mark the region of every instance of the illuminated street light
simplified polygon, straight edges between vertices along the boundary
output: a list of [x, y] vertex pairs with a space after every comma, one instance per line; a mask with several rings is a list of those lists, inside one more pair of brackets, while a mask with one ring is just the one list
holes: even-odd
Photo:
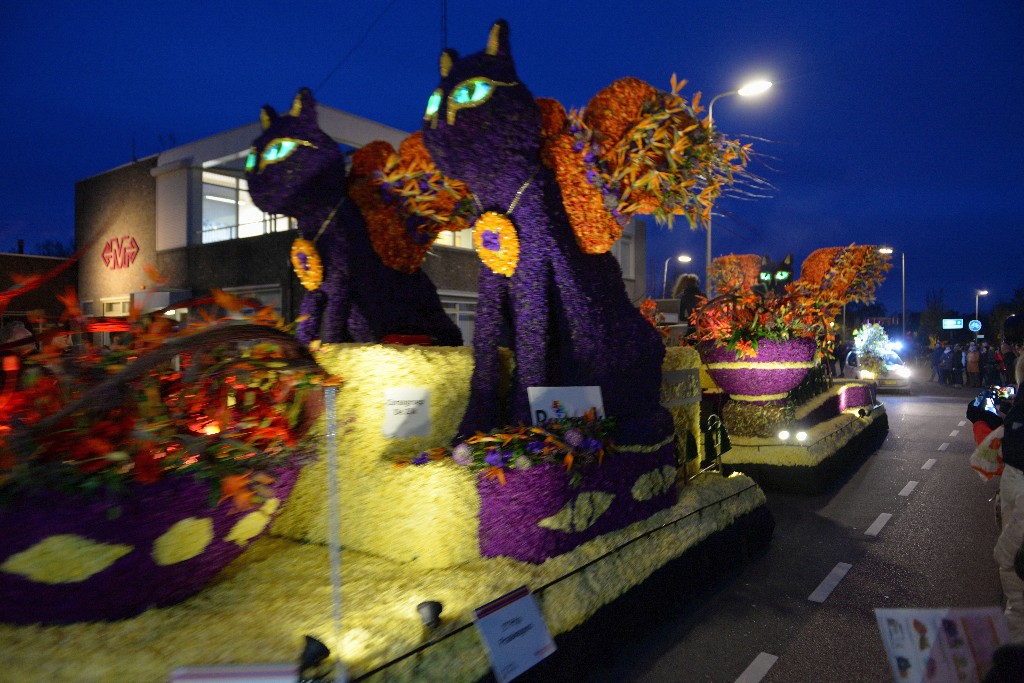
[[[902, 285], [901, 292], [902, 312], [901, 316], [902, 328], [902, 341], [906, 343], [906, 280], [905, 257], [905, 252], [901, 250], [901, 277]], [[886, 246], [882, 246], [877, 250], [883, 254], [894, 254], [893, 248]]]
[[[764, 79], [747, 83], [735, 90], [721, 93], [715, 96], [709, 101], [707, 118], [709, 133], [713, 130], [713, 106], [716, 101], [727, 96], [738, 95], [744, 97], [750, 97], [762, 94], [772, 87], [772, 82]], [[705, 288], [709, 299], [713, 296], [712, 277], [712, 227], [711, 210], [705, 222], [706, 232], [706, 277]]]
[[[978, 320], [979, 314], [979, 297], [988, 295], [988, 290], [976, 290], [975, 305], [975, 313], [974, 320]], [[975, 339], [977, 340], [978, 336], [978, 332], [975, 332]]]
[[[674, 258], [670, 256], [670, 257], [666, 259], [664, 264], [663, 285], [662, 298], [667, 298], [667, 271], [668, 263]], [[682, 254], [675, 257], [678, 262], [685, 263], [692, 261], [692, 258], [688, 255]]]

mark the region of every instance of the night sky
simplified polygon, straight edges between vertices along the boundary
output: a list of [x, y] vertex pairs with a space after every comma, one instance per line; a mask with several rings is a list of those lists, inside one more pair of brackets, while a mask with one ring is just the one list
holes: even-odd
[[[713, 253], [793, 254], [799, 263], [814, 248], [855, 243], [890, 244], [897, 250], [894, 268], [879, 295], [891, 314], [900, 310], [899, 251], [905, 252], [907, 309], [920, 312], [929, 291], [942, 290], [947, 306], [973, 314], [975, 289], [989, 289], [982, 311], [1024, 285], [1020, 243], [1024, 218], [1024, 134], [1024, 4], [1011, 0], [877, 2], [736, 0], [711, 4], [637, 0], [621, 3], [451, 0], [447, 5], [447, 44], [465, 54], [483, 49], [492, 20], [507, 18], [519, 76], [534, 93], [577, 107], [617, 77], [636, 76], [667, 90], [672, 73], [689, 80], [684, 96], [703, 91], [705, 102], [757, 75], [775, 81], [775, 87], [760, 99], [724, 98], [715, 105], [715, 125], [726, 134], [750, 136], [762, 158], [752, 169], [775, 187], [769, 199], [725, 199], [718, 205], [713, 232]], [[264, 102], [285, 110], [299, 86], [308, 86], [326, 104], [409, 131], [418, 127], [427, 98], [436, 86], [442, 35], [441, 3], [400, 0], [361, 2], [99, 2], [7, 2], [0, 14], [0, 106], [8, 120], [0, 169], [0, 251], [14, 251], [18, 238], [30, 249], [45, 238], [69, 242], [74, 233], [74, 182], [144, 156], [254, 121]], [[650, 291], [660, 290], [664, 259], [682, 252], [694, 256], [691, 270], [704, 274], [704, 236], [681, 221], [670, 231], [650, 223], [648, 266]], [[672, 263], [668, 281], [681, 271]]]

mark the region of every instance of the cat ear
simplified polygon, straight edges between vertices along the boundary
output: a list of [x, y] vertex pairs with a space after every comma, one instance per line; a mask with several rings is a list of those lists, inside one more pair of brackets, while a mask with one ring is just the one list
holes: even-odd
[[786, 257], [783, 262], [783, 264], [787, 266], [787, 267], [792, 266], [793, 260], [793, 254], [791, 253], [786, 256]]
[[761, 266], [765, 266], [766, 264], [767, 266], [770, 261], [769, 256], [770, 255], [766, 254], [761, 257]]
[[307, 115], [311, 114], [315, 114], [315, 100], [310, 89], [303, 87], [298, 92], [294, 98], [290, 112], [290, 116], [298, 118], [305, 112]]
[[274, 109], [269, 105], [265, 105], [261, 108], [260, 115], [260, 120], [262, 127], [264, 130], [268, 129], [273, 122], [278, 118], [278, 115]]
[[486, 49], [486, 54], [491, 56], [510, 57], [509, 34], [509, 29], [508, 24], [504, 19], [500, 19], [495, 22], [490, 31]]
[[447, 77], [454, 63], [458, 59], [458, 55], [456, 51], [452, 49], [444, 49], [441, 54], [439, 64], [440, 75], [443, 77]]

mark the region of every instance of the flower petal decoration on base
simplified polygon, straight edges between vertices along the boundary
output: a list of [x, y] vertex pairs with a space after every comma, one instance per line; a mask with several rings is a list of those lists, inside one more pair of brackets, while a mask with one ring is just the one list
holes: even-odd
[[516, 230], [510, 219], [505, 215], [495, 212], [486, 212], [474, 223], [473, 240], [477, 253], [483, 262], [495, 273], [510, 276], [515, 272], [519, 257], [519, 242]]
[[787, 393], [797, 386], [814, 364], [816, 344], [814, 339], [798, 338], [779, 341], [764, 339], [759, 342], [756, 354], [752, 357], [736, 360], [736, 353], [725, 346], [706, 344], [701, 347], [701, 354], [709, 372], [720, 388], [736, 400], [755, 402], [779, 401], [785, 398]]
[[323, 266], [319, 254], [313, 241], [303, 238], [295, 238], [291, 250], [291, 263], [296, 274], [301, 283], [307, 290], [312, 291], [318, 290], [323, 281]]

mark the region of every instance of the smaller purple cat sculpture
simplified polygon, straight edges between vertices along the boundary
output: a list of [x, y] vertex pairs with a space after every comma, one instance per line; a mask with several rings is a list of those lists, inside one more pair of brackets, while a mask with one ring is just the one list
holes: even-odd
[[308, 290], [303, 300], [297, 338], [305, 344], [317, 338], [326, 343], [351, 342], [377, 342], [388, 335], [428, 335], [436, 345], [462, 345], [462, 334], [444, 311], [433, 284], [421, 269], [409, 274], [387, 267], [373, 249], [364, 218], [347, 193], [345, 157], [338, 144], [319, 128], [315, 102], [309, 89], [302, 88], [295, 97], [290, 114], [280, 116], [268, 105], [260, 112], [264, 131], [254, 142], [245, 166], [251, 198], [262, 211], [295, 217], [301, 236], [293, 250], [293, 261], [306, 268], [301, 279]]

